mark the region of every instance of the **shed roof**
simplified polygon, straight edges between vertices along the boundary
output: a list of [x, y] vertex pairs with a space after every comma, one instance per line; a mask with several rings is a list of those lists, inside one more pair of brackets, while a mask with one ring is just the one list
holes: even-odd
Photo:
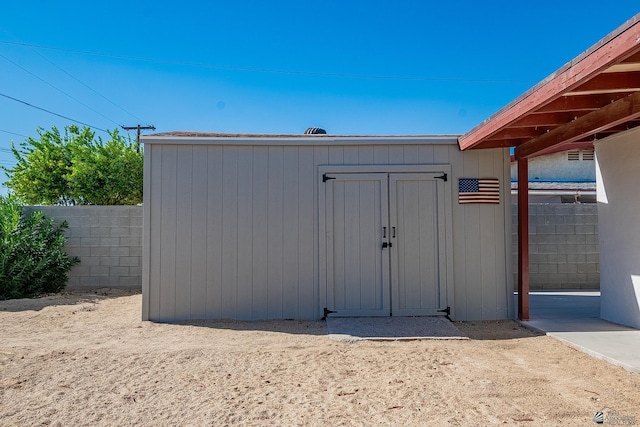
[[373, 136], [357, 135], [307, 134], [255, 134], [188, 131], [172, 131], [141, 136], [141, 141], [147, 144], [212, 144], [225, 145], [229, 144], [246, 145], [375, 145], [380, 144], [391, 145], [395, 144], [408, 145], [437, 144], [456, 144], [459, 135], [379, 135]]
[[640, 14], [637, 14], [599, 42], [516, 99], [485, 121], [458, 139], [461, 150], [500, 147], [515, 147], [516, 158], [527, 158], [549, 153], [592, 146], [593, 141], [640, 125]]
[[236, 133], [214, 132], [192, 131], [172, 131], [145, 135], [149, 137], [212, 137], [235, 138], [239, 137], [248, 138], [388, 138], [422, 138], [445, 137], [456, 137], [460, 135], [441, 134], [431, 135], [347, 135], [325, 134], [272, 134]]

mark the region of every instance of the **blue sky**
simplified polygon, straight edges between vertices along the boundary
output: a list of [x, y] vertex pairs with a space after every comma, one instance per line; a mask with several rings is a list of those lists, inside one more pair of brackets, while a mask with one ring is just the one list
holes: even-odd
[[[0, 8], [0, 93], [99, 128], [153, 124], [158, 132], [177, 130], [252, 133], [302, 133], [307, 127], [319, 126], [334, 134], [378, 135], [399, 134], [463, 134], [639, 12], [637, 0], [561, 2], [557, 1], [454, 1], [437, 2], [405, 0], [206, 1], [31, 1], [2, 1]], [[11, 165], [10, 143], [36, 135], [36, 128], [64, 127], [72, 122], [0, 96], [0, 165]]]

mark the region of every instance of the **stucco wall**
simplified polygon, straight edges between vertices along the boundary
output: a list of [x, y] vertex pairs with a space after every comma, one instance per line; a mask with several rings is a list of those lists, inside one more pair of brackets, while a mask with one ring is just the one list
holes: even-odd
[[[595, 164], [593, 160], [583, 160], [583, 151], [579, 152], [579, 160], [568, 160], [567, 152], [556, 153], [533, 158], [529, 160], [529, 180], [532, 181], [595, 181]], [[517, 165], [515, 161], [511, 165], [511, 180], [517, 180]]]
[[598, 197], [601, 286], [601, 317], [614, 322], [640, 328], [640, 200], [638, 186], [640, 182], [640, 129], [636, 128], [596, 142], [597, 193]]
[[81, 262], [73, 267], [69, 274], [67, 289], [75, 290], [105, 287], [135, 289], [141, 288], [142, 226], [142, 206], [39, 206], [25, 208], [26, 212], [34, 210], [41, 210], [47, 215], [54, 218], [59, 222], [66, 220], [70, 227], [65, 233], [68, 239], [64, 249], [71, 256], [79, 257]]
[[[596, 204], [529, 204], [530, 290], [583, 289], [598, 289], [600, 284], [598, 237], [598, 213]], [[514, 283], [517, 283], [517, 205], [513, 205], [512, 214], [512, 259], [514, 275]]]

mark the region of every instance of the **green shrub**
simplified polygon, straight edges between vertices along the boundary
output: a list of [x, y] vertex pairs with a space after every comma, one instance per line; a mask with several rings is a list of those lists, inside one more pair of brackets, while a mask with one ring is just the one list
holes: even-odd
[[68, 228], [66, 221], [57, 226], [53, 219], [47, 217], [40, 211], [35, 211], [27, 216], [22, 216], [22, 206], [11, 196], [6, 197], [0, 196], [0, 299], [32, 297], [45, 293], [58, 292], [64, 288], [68, 279], [67, 274], [74, 264], [79, 262], [78, 258], [68, 256], [62, 249], [65, 242], [64, 230]]

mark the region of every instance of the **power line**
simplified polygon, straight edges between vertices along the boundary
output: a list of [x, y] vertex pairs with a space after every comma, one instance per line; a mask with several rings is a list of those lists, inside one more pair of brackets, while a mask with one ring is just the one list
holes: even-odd
[[5, 56], [0, 53], [0, 56], [9, 62], [41, 81], [63, 94], [73, 100], [87, 108], [97, 114], [109, 121], [110, 121], [116, 125], [120, 125], [108, 117], [89, 106], [61, 89], [43, 79]]
[[336, 73], [327, 73], [293, 70], [271, 69], [252, 67], [243, 67], [181, 61], [168, 60], [113, 54], [40, 45], [18, 42], [13, 42], [0, 40], [0, 44], [6, 44], [53, 50], [96, 56], [127, 60], [186, 66], [204, 68], [210, 68], [234, 71], [241, 71], [295, 75], [360, 79], [389, 80], [412, 81], [443, 81], [473, 83], [532, 83], [532, 80], [502, 79], [472, 79], [449, 77], [417, 77], [382, 75], [367, 75]]
[[16, 136], [20, 136], [26, 138], [28, 138], [28, 136], [21, 134], [13, 132], [0, 129], [0, 133], [1, 132], [14, 135]]
[[39, 56], [64, 73], [71, 78], [108, 102], [122, 111], [139, 121], [144, 122], [145, 121], [136, 116], [132, 113], [125, 109], [108, 98], [94, 89], [83, 82], [56, 64], [43, 55], [37, 52], [37, 50], [33, 49], [34, 52]]
[[65, 119], [94, 129], [99, 130], [108, 134], [109, 133], [107, 130], [94, 126], [88, 124], [71, 118], [51, 111], [34, 105], [27, 102], [7, 95], [0, 92], [0, 96], [1, 96], [28, 106], [45, 112]]

